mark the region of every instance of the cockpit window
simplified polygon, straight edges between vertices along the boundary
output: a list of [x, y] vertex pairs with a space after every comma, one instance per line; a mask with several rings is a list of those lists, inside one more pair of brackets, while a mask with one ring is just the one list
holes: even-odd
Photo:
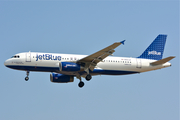
[[16, 56], [12, 56], [11, 58], [20, 58], [20, 56], [18, 55], [14, 55]]

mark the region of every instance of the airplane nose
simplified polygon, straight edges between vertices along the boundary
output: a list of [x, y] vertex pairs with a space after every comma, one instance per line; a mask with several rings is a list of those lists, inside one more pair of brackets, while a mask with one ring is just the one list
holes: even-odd
[[7, 59], [4, 63], [5, 66], [9, 65], [10, 61], [8, 60]]
[[7, 59], [4, 63], [5, 66], [7, 66]]

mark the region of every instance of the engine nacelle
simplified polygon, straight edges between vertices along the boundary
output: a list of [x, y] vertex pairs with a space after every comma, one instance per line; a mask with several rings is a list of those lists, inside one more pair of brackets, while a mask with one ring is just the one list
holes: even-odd
[[50, 78], [51, 82], [62, 83], [66, 83], [75, 81], [74, 80], [74, 76], [65, 75], [61, 74], [53, 73], [51, 75], [50, 73]]
[[59, 65], [59, 70], [61, 71], [72, 72], [83, 71], [84, 70], [83, 67], [78, 64], [70, 62], [60, 62]]

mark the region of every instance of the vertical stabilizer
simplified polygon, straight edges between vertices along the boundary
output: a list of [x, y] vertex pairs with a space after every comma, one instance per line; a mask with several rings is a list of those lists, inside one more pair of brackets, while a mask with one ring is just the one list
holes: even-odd
[[167, 35], [163, 35], [161, 34], [156, 37], [156, 38], [150, 45], [142, 54], [143, 55], [141, 55], [137, 58], [152, 59], [157, 60], [161, 60], [163, 56], [164, 48], [166, 41]]

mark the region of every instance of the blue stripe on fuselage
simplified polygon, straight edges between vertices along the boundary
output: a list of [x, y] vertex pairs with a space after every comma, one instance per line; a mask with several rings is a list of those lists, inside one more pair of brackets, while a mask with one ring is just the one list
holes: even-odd
[[[114, 70], [108, 70], [98, 69], [94, 69], [92, 73], [96, 73], [104, 75], [120, 75], [133, 74], [138, 73], [140, 72], [128, 71]], [[90, 73], [91, 73], [91, 72], [90, 71]]]
[[[47, 67], [31, 66], [21, 66], [11, 65], [7, 65], [9, 66], [5, 66], [10, 68], [13, 69], [19, 70], [30, 71], [34, 71], [49, 72], [59, 72], [59, 67]], [[108, 75], [122, 75], [131, 74], [140, 73], [138, 72], [132, 71], [128, 71], [114, 70], [110, 70], [96, 69], [92, 70], [94, 71], [90, 71], [90, 74], [99, 75], [97, 74]], [[86, 74], [86, 72], [80, 72], [81, 75]]]
[[8, 67], [12, 69], [21, 70], [30, 71], [34, 71], [47, 72], [55, 72], [59, 71], [59, 68], [57, 67], [41, 67], [37, 66], [39, 67], [35, 66], [20, 66], [10, 65], [12, 66], [8, 65], [5, 67]]

